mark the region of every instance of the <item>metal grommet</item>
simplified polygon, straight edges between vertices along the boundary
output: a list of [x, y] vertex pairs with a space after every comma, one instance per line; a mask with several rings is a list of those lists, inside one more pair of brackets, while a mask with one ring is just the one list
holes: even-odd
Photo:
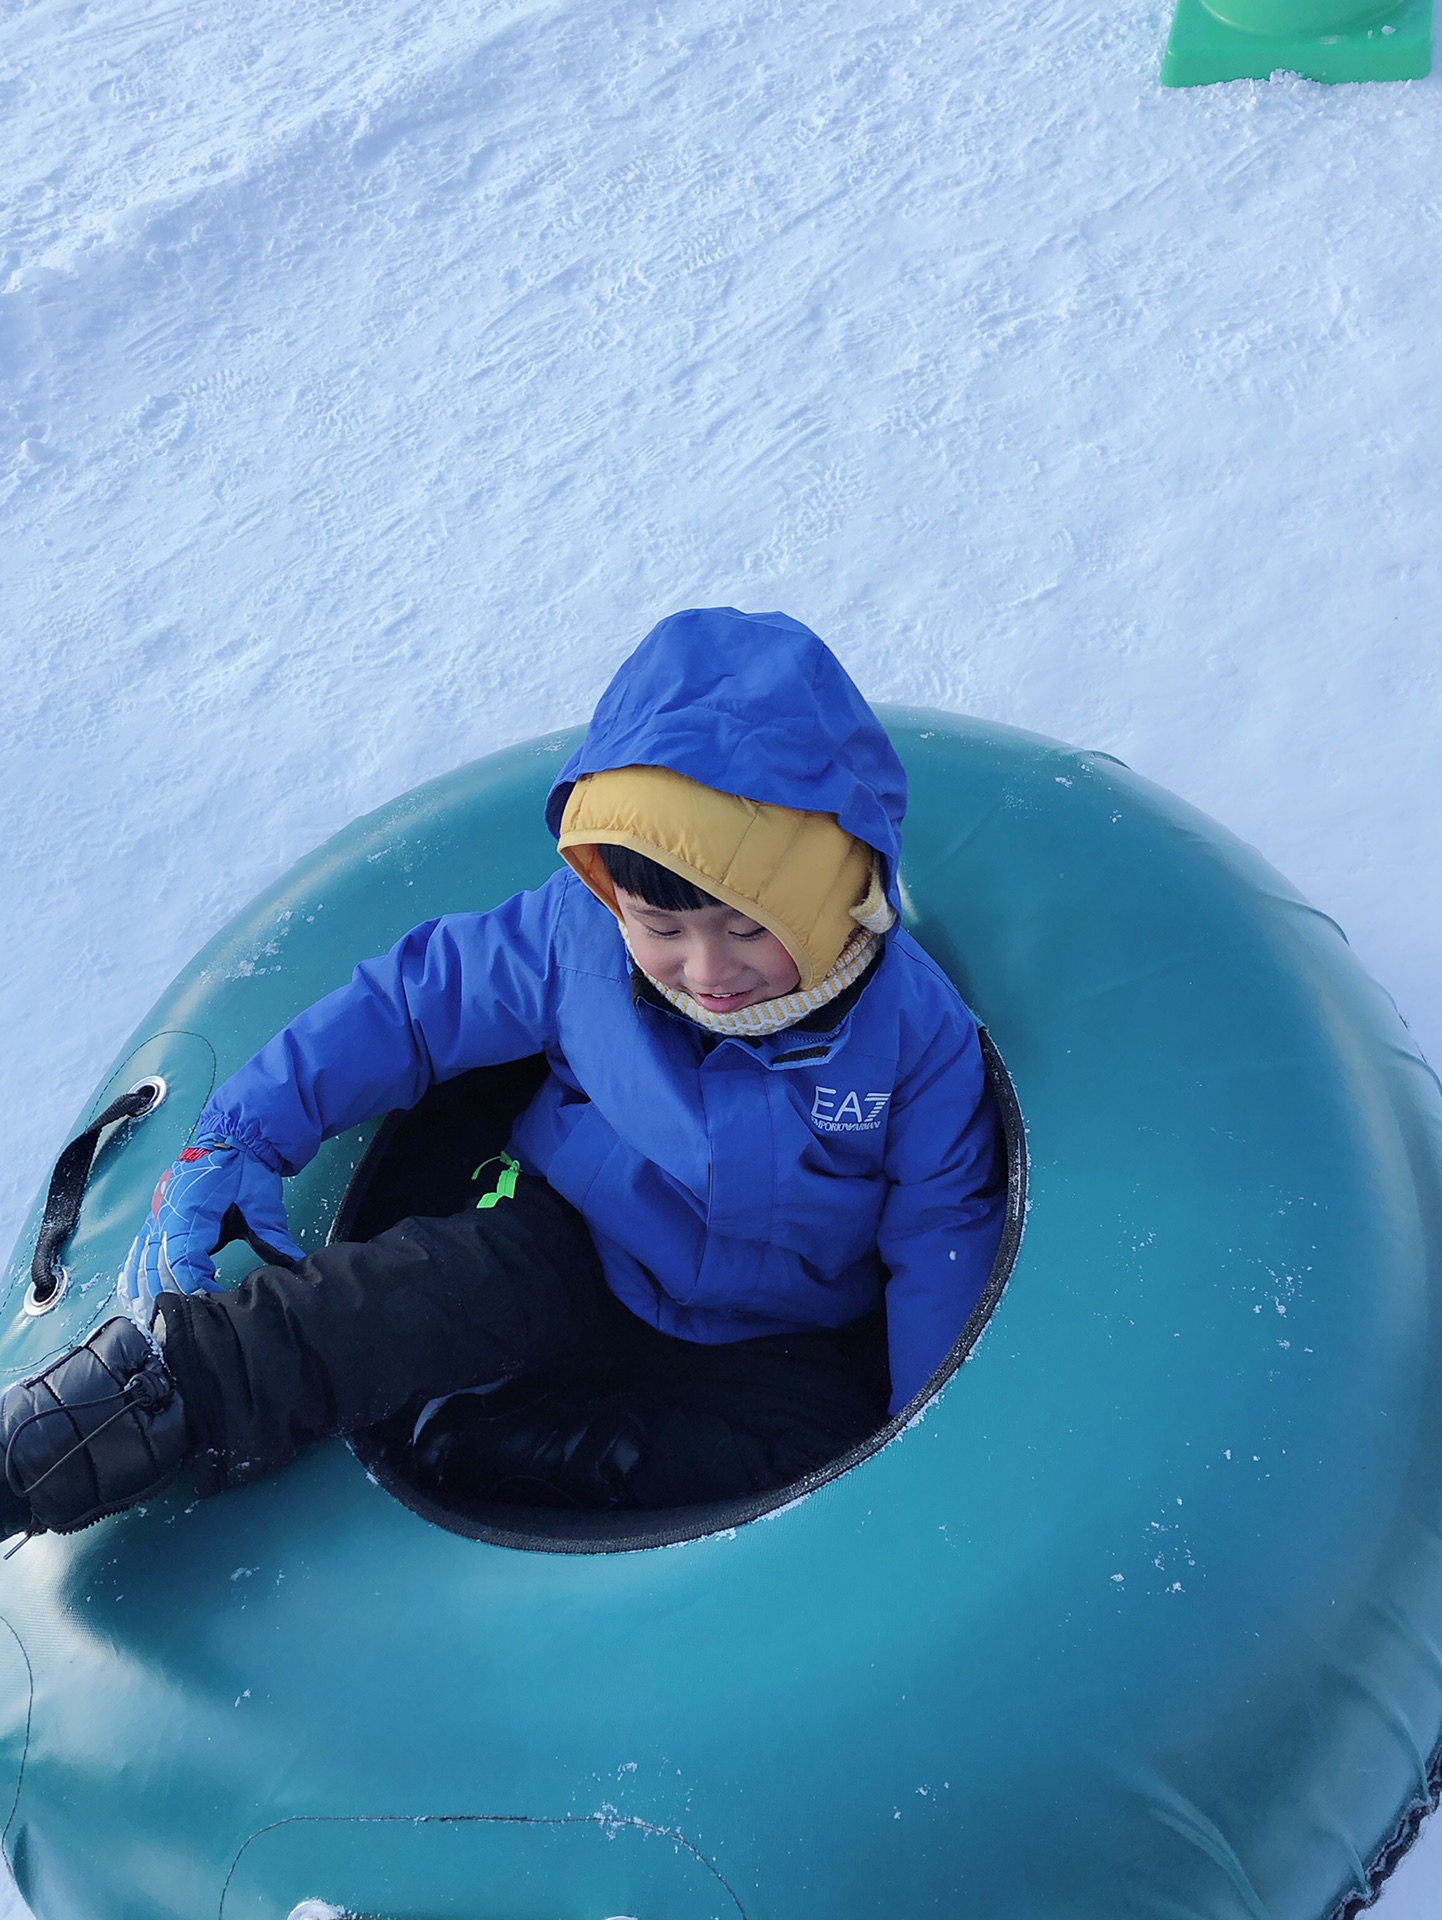
[[62, 1266], [54, 1270], [54, 1285], [43, 1299], [37, 1298], [36, 1283], [32, 1280], [25, 1293], [22, 1304], [23, 1313], [32, 1318], [39, 1317], [51, 1311], [65, 1295], [70, 1281], [70, 1270]]
[[126, 1093], [131, 1094], [147, 1091], [151, 1094], [150, 1102], [130, 1118], [134, 1119], [145, 1118], [167, 1099], [168, 1083], [161, 1075], [148, 1075], [133, 1085]]

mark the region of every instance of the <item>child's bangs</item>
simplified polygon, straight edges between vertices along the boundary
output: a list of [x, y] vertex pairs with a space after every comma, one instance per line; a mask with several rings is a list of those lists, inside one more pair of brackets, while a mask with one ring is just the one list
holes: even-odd
[[613, 885], [620, 891], [637, 898], [656, 909], [668, 912], [687, 912], [717, 904], [715, 898], [647, 856], [626, 847], [602, 843], [597, 850]]

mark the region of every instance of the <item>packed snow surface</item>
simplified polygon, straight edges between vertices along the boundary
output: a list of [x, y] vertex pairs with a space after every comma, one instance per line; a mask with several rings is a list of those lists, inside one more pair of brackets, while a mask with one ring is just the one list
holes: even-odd
[[[1168, 18], [1152, 0], [1105, 11], [1086, 0], [732, 0], [463, 0], [8, 0], [0, 24], [0, 346], [5, 696], [0, 1238], [7, 1246], [70, 1121], [151, 1001], [199, 945], [268, 881], [354, 815], [457, 763], [585, 715], [616, 662], [661, 613], [695, 603], [789, 610], [826, 635], [869, 695], [987, 715], [1110, 752], [1221, 818], [1339, 920], [1433, 1058], [1442, 1060], [1439, 538], [1442, 89], [1437, 82], [1327, 89], [1288, 78], [1171, 94], [1156, 84]], [[1378, 1907], [1385, 1920], [1419, 1920], [1442, 1903], [1442, 1832], [1412, 1856]]]

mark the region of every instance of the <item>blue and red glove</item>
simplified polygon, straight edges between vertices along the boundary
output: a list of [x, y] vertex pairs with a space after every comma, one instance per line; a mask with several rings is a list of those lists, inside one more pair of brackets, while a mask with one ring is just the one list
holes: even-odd
[[223, 1139], [203, 1137], [184, 1152], [157, 1183], [148, 1219], [127, 1255], [117, 1287], [120, 1300], [136, 1318], [148, 1319], [157, 1297], [164, 1292], [220, 1292], [211, 1255], [234, 1238], [245, 1238], [265, 1257], [290, 1266], [305, 1257], [290, 1233], [281, 1194], [280, 1176], [247, 1151]]

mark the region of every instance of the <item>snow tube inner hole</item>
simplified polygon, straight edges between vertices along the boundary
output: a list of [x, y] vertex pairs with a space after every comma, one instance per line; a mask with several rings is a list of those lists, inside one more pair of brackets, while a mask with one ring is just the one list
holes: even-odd
[[[515, 1117], [537, 1091], [548, 1070], [542, 1055], [474, 1071], [433, 1087], [414, 1109], [387, 1117], [342, 1196], [329, 1239], [368, 1241], [406, 1217], [446, 1216], [471, 1204], [473, 1168], [505, 1147]], [[805, 1478], [745, 1498], [660, 1511], [596, 1511], [495, 1501], [448, 1505], [417, 1483], [408, 1447], [415, 1420], [413, 1408], [350, 1437], [352, 1450], [380, 1486], [422, 1518], [462, 1536], [534, 1551], [620, 1552], [668, 1544], [735, 1527], [807, 1494], [873, 1455], [916, 1413], [913, 1407]], [[1026, 1167], [1025, 1134], [1013, 1086], [995, 1046], [983, 1031], [982, 1041], [988, 1074], [1002, 1119], [1008, 1186], [1007, 1224], [987, 1289], [944, 1365], [928, 1384], [926, 1399], [939, 1390], [967, 1357], [999, 1300], [1017, 1255], [1025, 1209]], [[878, 1315], [875, 1338], [884, 1339]]]

